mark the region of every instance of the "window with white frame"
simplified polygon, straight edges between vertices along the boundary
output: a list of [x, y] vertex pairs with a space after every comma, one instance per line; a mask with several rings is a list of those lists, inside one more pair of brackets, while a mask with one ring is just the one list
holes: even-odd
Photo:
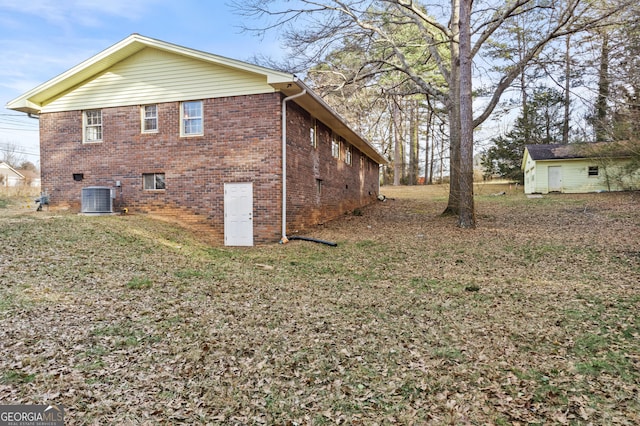
[[336, 136], [333, 136], [331, 142], [331, 148], [332, 156], [337, 159], [339, 159], [340, 155], [340, 142], [338, 141]]
[[142, 133], [154, 133], [158, 132], [158, 110], [157, 105], [146, 105], [141, 108], [142, 122]]
[[310, 140], [311, 146], [315, 148], [317, 147], [316, 124], [316, 120], [314, 119], [312, 119], [312, 121], [310, 129]]
[[182, 102], [180, 116], [181, 114], [181, 136], [195, 136], [203, 134], [203, 105], [202, 101], [189, 101], [187, 102]]
[[352, 153], [350, 145], [345, 148], [345, 153], [344, 160], [346, 164], [351, 165], [352, 163]]
[[102, 142], [103, 135], [102, 118], [102, 111], [98, 109], [96, 110], [87, 110], [83, 112], [83, 133], [84, 137], [83, 141], [88, 143], [95, 142]]
[[589, 166], [588, 169], [588, 176], [591, 177], [597, 177], [599, 174], [599, 167], [597, 166]]
[[143, 190], [165, 190], [165, 173], [147, 173], [143, 175]]

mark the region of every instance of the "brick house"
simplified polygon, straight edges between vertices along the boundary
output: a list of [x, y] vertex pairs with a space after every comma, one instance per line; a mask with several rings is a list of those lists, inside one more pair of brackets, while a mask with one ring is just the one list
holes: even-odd
[[379, 191], [379, 165], [386, 161], [369, 143], [353, 130], [322, 100], [293, 75], [133, 34], [82, 63], [8, 103], [7, 108], [39, 116], [40, 122], [42, 189], [48, 193], [51, 208], [64, 208], [90, 213], [126, 211], [165, 216], [204, 230], [216, 241], [230, 245], [250, 245], [277, 241], [288, 234], [328, 220], [374, 201]]

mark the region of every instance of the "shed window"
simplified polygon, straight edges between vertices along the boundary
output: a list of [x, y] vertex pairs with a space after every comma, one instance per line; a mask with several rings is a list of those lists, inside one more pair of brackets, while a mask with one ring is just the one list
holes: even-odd
[[142, 120], [142, 133], [154, 133], [158, 131], [158, 112], [157, 105], [144, 105], [141, 110]]
[[599, 174], [599, 167], [597, 166], [589, 166], [588, 169], [588, 176], [592, 176], [597, 177]]
[[84, 142], [101, 142], [102, 140], [103, 129], [102, 126], [102, 113], [100, 109], [96, 110], [90, 110], [84, 111], [83, 116]]
[[181, 136], [186, 136], [203, 135], [203, 114], [202, 101], [190, 101], [181, 103]]
[[143, 174], [143, 188], [146, 190], [165, 190], [165, 173], [149, 173], [147, 174]]

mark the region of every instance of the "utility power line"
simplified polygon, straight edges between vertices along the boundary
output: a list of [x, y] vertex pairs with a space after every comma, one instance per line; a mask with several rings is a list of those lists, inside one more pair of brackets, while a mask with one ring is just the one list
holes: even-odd
[[0, 113], [0, 130], [19, 131], [38, 131], [39, 125], [37, 121], [29, 118], [23, 115]]
[[22, 128], [24, 129], [18, 128], [0, 127], [0, 130], [4, 130], [19, 131], [36, 132], [40, 129], [32, 129]]
[[[11, 151], [17, 154], [20, 154], [34, 156], [38, 156], [41, 154], [37, 153], [28, 152], [20, 151]], [[4, 151], [4, 150], [0, 148], [0, 151]]]
[[19, 154], [38, 156], [41, 154], [33, 152], [32, 151], [31, 153], [30, 148], [22, 146], [9, 144], [7, 143], [0, 143], [0, 151], [11, 152], [13, 152]]

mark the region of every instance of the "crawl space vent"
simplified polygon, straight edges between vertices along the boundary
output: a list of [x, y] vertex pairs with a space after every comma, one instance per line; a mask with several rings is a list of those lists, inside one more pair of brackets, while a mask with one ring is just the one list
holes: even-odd
[[99, 187], [96, 186], [92, 187], [87, 187], [82, 189], [81, 212], [87, 214], [109, 214], [113, 212], [112, 191], [110, 187]]

